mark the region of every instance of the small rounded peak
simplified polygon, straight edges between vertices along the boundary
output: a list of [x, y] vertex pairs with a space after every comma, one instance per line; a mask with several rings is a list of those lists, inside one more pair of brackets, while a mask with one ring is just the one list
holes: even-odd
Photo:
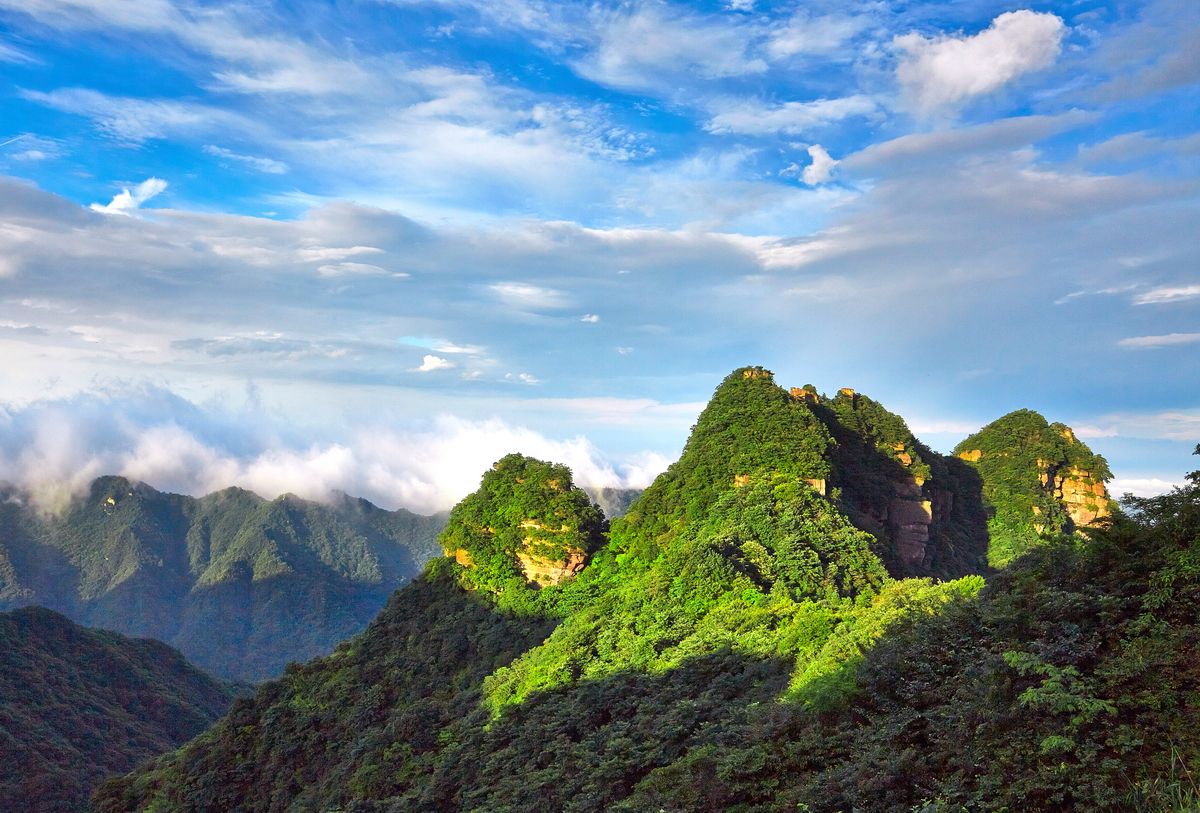
[[445, 553], [464, 569], [463, 577], [470, 586], [499, 594], [519, 588], [556, 584], [578, 573], [592, 553], [602, 545], [608, 527], [603, 515], [584, 491], [574, 484], [568, 467], [512, 453], [500, 459], [483, 476], [479, 489], [455, 506], [439, 539]]

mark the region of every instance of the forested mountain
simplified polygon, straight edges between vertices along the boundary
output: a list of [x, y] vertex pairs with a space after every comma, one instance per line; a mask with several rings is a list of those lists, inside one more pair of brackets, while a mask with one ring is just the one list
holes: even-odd
[[82, 624], [162, 640], [181, 650], [195, 664], [219, 677], [252, 681], [278, 675], [286, 664], [329, 652], [337, 642], [362, 630], [396, 588], [413, 578], [437, 551], [435, 539], [446, 518], [383, 510], [366, 501], [344, 497], [328, 505], [286, 496], [269, 501], [235, 487], [199, 498], [163, 493], [119, 477], [103, 477], [93, 482], [87, 495], [56, 516], [39, 512], [24, 493], [10, 487], [0, 492], [0, 609], [39, 604], [60, 611]]
[[0, 613], [0, 810], [36, 813], [85, 810], [91, 789], [106, 776], [126, 772], [150, 757], [177, 746], [204, 730], [228, 708], [234, 696], [231, 688], [194, 668], [176, 651], [156, 641], [131, 639], [115, 633], [81, 628], [57, 613], [39, 607]]
[[[95, 798], [97, 811], [158, 810], [526, 811], [1165, 810], [1185, 795], [1200, 752], [1192, 705], [1200, 674], [1191, 653], [1200, 631], [1193, 609], [1200, 586], [1200, 474], [1187, 489], [1096, 520], [1091, 526], [1042, 524], [1029, 504], [1035, 544], [1000, 572], [988, 568], [988, 528], [1000, 512], [993, 470], [934, 455], [878, 404], [849, 391], [827, 399], [808, 389], [783, 391], [762, 368], [744, 368], [726, 378], [699, 419], [681, 457], [605, 533], [604, 520], [562, 467], [514, 455], [502, 459], [453, 513], [441, 539], [446, 554], [392, 599], [370, 627], [329, 656], [288, 670], [191, 743], [143, 770], [106, 784]], [[1072, 437], [1065, 458], [1033, 457], [1083, 469], [1085, 447]], [[1067, 492], [1033, 470], [1026, 473], [1053, 499]], [[918, 503], [929, 521], [901, 521], [913, 515], [897, 501]], [[1087, 470], [1103, 484], [1103, 460], [1090, 456]]]
[[1103, 484], [1112, 477], [1106, 461], [1077, 439], [1070, 428], [1060, 423], [1049, 423], [1039, 413], [1020, 409], [997, 420], [961, 442], [954, 450], [956, 455], [976, 468], [982, 478], [984, 499], [989, 511], [989, 560], [993, 566], [1003, 565], [1035, 546], [1041, 538], [1071, 532], [1109, 516], [1115, 508]]

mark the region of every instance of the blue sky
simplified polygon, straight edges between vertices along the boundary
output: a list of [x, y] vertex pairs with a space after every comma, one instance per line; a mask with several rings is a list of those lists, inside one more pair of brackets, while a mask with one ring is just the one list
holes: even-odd
[[489, 459], [515, 448], [568, 461], [587, 482], [642, 484], [677, 453], [697, 412], [725, 372], [748, 363], [768, 366], [783, 385], [855, 386], [905, 416], [920, 437], [942, 451], [985, 422], [1023, 405], [1070, 424], [1114, 465], [1117, 489], [1150, 493], [1182, 478], [1200, 429], [1200, 6], [1191, 0], [1131, 3], [867, 2], [540, 3], [535, 0], [406, 0], [275, 4], [131, 0], [0, 0], [0, 477], [71, 489], [93, 474], [120, 470], [162, 487], [196, 492], [237, 482], [267, 493], [343, 488], [390, 505], [441, 508], [468, 491]]

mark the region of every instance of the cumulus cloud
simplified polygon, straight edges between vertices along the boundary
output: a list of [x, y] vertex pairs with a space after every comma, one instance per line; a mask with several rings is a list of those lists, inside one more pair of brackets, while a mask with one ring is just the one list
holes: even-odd
[[928, 113], [957, 107], [973, 97], [992, 92], [1023, 74], [1048, 67], [1058, 56], [1066, 29], [1062, 19], [1053, 14], [1019, 10], [998, 15], [988, 28], [976, 35], [956, 37], [943, 35], [928, 37], [916, 32], [894, 38], [893, 44], [902, 54], [896, 70], [897, 79], [913, 107], [919, 112]]
[[0, 479], [31, 489], [39, 505], [48, 510], [60, 509], [97, 475], [121, 474], [163, 490], [198, 495], [230, 486], [245, 487], [269, 499], [288, 492], [323, 501], [338, 491], [364, 497], [385, 507], [429, 512], [446, 509], [478, 486], [480, 475], [505, 454], [519, 452], [570, 466], [578, 483], [590, 487], [645, 487], [670, 461], [656, 454], [634, 454], [621, 463], [610, 460], [582, 435], [558, 439], [497, 419], [469, 420], [447, 415], [407, 427], [364, 426], [342, 438], [314, 442], [281, 434], [263, 415], [204, 410], [164, 390], [146, 390], [87, 394], [64, 401], [46, 401], [0, 408]]
[[455, 364], [447, 359], [431, 354], [427, 354], [423, 356], [422, 364], [414, 371], [421, 372], [429, 372], [454, 368]]
[[600, 317], [596, 314], [589, 313], [584, 315], [580, 317], [580, 321], [584, 323], [595, 324], [600, 322]]
[[123, 188], [108, 204], [91, 204], [91, 209], [105, 214], [130, 215], [144, 203], [163, 192], [169, 186], [166, 181], [155, 177], [151, 177], [131, 189], [127, 187]]
[[812, 162], [804, 168], [801, 178], [804, 183], [814, 186], [828, 182], [831, 178], [835, 167], [839, 162], [831, 157], [822, 146], [814, 144], [806, 148]]

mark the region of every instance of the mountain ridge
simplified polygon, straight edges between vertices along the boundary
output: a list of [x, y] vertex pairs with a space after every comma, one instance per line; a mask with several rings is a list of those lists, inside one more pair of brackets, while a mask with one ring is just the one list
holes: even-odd
[[[859, 703], [877, 644], [926, 619], [970, 611], [984, 587], [987, 521], [981, 473], [920, 446], [899, 418], [850, 390], [826, 400], [811, 390], [782, 391], [767, 370], [737, 369], [719, 385], [680, 457], [611, 525], [603, 545], [571, 543], [553, 551], [565, 563], [579, 551], [584, 565], [548, 582], [531, 579], [521, 557], [530, 530], [575, 527], [593, 506], [555, 465], [511, 455], [486, 474], [480, 490], [459, 504], [441, 538], [444, 551], [410, 587], [400, 590], [366, 632], [344, 643], [331, 656], [289, 670], [197, 740], [140, 772], [104, 785], [95, 808], [105, 813], [147, 809], [214, 810], [234, 797], [246, 811], [321, 807], [351, 810], [776, 810], [775, 794], [793, 792], [769, 766], [792, 758], [785, 743], [762, 738], [788, 719], [807, 727], [828, 719], [839, 742], [856, 735], [846, 710]], [[924, 524], [931, 556], [920, 555], [920, 578], [904, 572], [904, 525]], [[739, 783], [733, 800], [703, 775], [722, 751], [743, 762], [718, 769]], [[1069, 533], [1032, 547], [1027, 557], [1076, 550], [1085, 541]], [[934, 512], [934, 484], [978, 510], [955, 516], [952, 505]], [[896, 500], [919, 503], [928, 523], [891, 521]], [[812, 788], [814, 766], [799, 765], [799, 788]], [[831, 810], [808, 791], [788, 801]], [[848, 759], [832, 745], [825, 749], [834, 768]], [[875, 518], [875, 534], [860, 526]]]
[[8, 487], [0, 497], [0, 609], [40, 603], [85, 624], [163, 640], [179, 647], [194, 662], [220, 676], [252, 681], [278, 674], [287, 663], [330, 651], [339, 640], [364, 628], [393, 590], [418, 573], [427, 559], [439, 553], [434, 538], [444, 522], [444, 516], [423, 517], [406, 511], [385, 511], [364, 500], [342, 496], [322, 505], [285, 494], [271, 501], [243, 489], [229, 488], [198, 498], [166, 493], [118, 476], [96, 478], [85, 495], [56, 516], [36, 511], [20, 491]]

